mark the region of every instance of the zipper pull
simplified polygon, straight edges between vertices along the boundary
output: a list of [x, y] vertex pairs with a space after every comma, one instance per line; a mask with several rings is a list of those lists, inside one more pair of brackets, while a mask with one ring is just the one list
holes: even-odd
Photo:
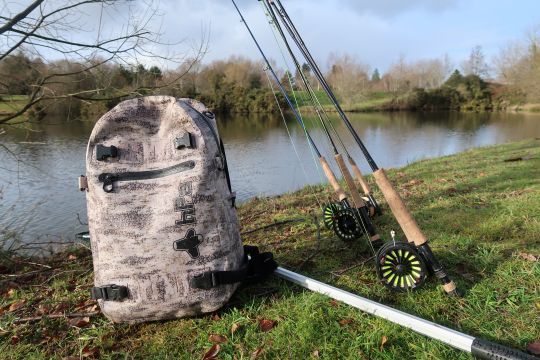
[[107, 193], [111, 193], [113, 190], [113, 182], [117, 180], [117, 178], [114, 174], [108, 173], [104, 173], [99, 175], [98, 180], [103, 183], [103, 190]]

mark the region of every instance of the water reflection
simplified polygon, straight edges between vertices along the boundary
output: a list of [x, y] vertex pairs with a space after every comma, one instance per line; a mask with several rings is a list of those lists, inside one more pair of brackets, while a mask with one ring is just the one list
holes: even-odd
[[[84, 195], [77, 190], [76, 178], [83, 173], [86, 143], [93, 126], [92, 121], [76, 121], [66, 122], [49, 120], [23, 128], [5, 128], [6, 133], [0, 136], [0, 143], [6, 146], [16, 157], [4, 150], [0, 151], [0, 224], [18, 230], [25, 229], [23, 239], [34, 241], [37, 236], [47, 234], [68, 238], [86, 228], [77, 221], [77, 212], [84, 220], [86, 212]], [[380, 167], [397, 167], [420, 159], [456, 153], [470, 148], [540, 136], [540, 115], [531, 114], [497, 113], [478, 114], [470, 113], [395, 113], [350, 114], [351, 121]], [[231, 181], [240, 201], [259, 195], [271, 195], [295, 190], [308, 183], [318, 183], [324, 180], [315, 164], [303, 130], [292, 118], [287, 121], [287, 128], [280, 117], [264, 115], [241, 115], [219, 119], [220, 132], [224, 140], [231, 169]], [[369, 170], [358, 148], [337, 117], [333, 115], [332, 123], [363, 170], [368, 174]], [[314, 116], [306, 116], [306, 126], [323, 154], [329, 159], [333, 154]], [[287, 129], [301, 160], [296, 157]]]

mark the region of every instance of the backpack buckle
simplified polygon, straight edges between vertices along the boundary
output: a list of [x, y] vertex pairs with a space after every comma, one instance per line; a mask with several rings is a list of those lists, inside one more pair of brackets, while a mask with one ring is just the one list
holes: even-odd
[[118, 148], [112, 145], [109, 147], [99, 144], [97, 145], [96, 146], [96, 159], [99, 161], [104, 161], [108, 158], [116, 158], [118, 155]]
[[100, 287], [93, 287], [91, 290], [91, 299], [101, 299], [105, 301], [119, 301], [123, 299], [128, 297], [128, 291], [127, 287], [113, 284]]

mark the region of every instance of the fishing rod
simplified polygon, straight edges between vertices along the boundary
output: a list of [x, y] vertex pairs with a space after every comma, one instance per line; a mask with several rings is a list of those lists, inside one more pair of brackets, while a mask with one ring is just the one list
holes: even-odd
[[269, 61], [239, 9], [234, 0], [231, 0], [257, 48], [279, 88], [294, 116], [306, 133], [309, 143], [315, 148], [325, 175], [332, 186], [342, 206], [337, 212], [333, 230], [344, 240], [351, 240], [357, 238], [362, 230], [360, 226], [364, 226], [364, 234], [369, 235], [369, 243], [375, 252], [377, 274], [385, 286], [392, 290], [401, 292], [416, 289], [425, 283], [427, 276], [426, 260], [422, 257], [415, 247], [405, 242], [393, 242], [384, 244], [377, 253], [374, 247], [383, 241], [374, 230], [369, 216], [364, 217], [365, 212], [354, 211], [351, 207], [344, 192], [330, 168], [325, 158], [320, 154], [303, 123], [301, 116], [293, 104]]
[[490, 360], [538, 360], [537, 357], [527, 354], [519, 350], [504, 346], [484, 339], [471, 336], [466, 334], [440, 325], [376, 302], [348, 292], [280, 267], [275, 270], [274, 274], [283, 279], [294, 283], [309, 290], [328, 296], [333, 299], [343, 302], [365, 312], [384, 319], [412, 330], [423, 335], [442, 342], [455, 348], [472, 354], [475, 358]]
[[[263, 0], [280, 15], [281, 22], [313, 71], [339, 115], [362, 152], [372, 170], [375, 181], [381, 191], [397, 221], [406, 237], [407, 242], [389, 242], [379, 249], [376, 262], [377, 272], [382, 282], [391, 289], [399, 290], [410, 280], [411, 266], [424, 265], [416, 263], [415, 252], [417, 250], [428, 269], [442, 282], [445, 292], [450, 295], [459, 295], [455, 284], [442, 265], [435, 256], [428, 243], [428, 239], [424, 234], [382, 168], [379, 168], [362, 141], [344, 112], [322, 73], [282, 4], [280, 0]], [[410, 254], [415, 258], [413, 263], [408, 260]], [[408, 254], [403, 255], [404, 251]], [[409, 244], [413, 243], [414, 247]]]
[[[332, 187], [342, 207], [336, 212], [336, 219], [334, 223], [334, 229], [340, 238], [347, 240], [352, 240], [358, 238], [361, 234], [366, 233], [369, 237], [369, 242], [371, 246], [378, 248], [382, 241], [380, 237], [377, 233], [366, 211], [358, 211], [359, 203], [353, 194], [353, 201], [355, 205], [354, 211], [349, 202], [346, 193], [342, 188], [324, 156], [321, 154], [304, 124], [300, 114], [294, 105], [280, 81], [272, 66], [244, 18], [235, 1], [231, 0], [237, 11], [241, 19], [258, 49], [269, 71], [277, 84], [279, 89], [292, 111], [295, 118], [305, 131], [309, 144], [314, 150], [318, 158], [324, 173]], [[414, 287], [423, 283], [424, 278], [419, 275], [419, 279], [414, 283], [409, 286]]]
[[[322, 107], [313, 89], [305, 75], [300, 63], [292, 50], [273, 10], [267, 1], [262, 1], [272, 24], [279, 34], [286, 48], [289, 55], [293, 61], [297, 72], [300, 76], [302, 82], [317, 116], [321, 123], [325, 133], [334, 151], [335, 159], [341, 170], [352, 194], [358, 194], [356, 201], [363, 207], [366, 202], [370, 217], [381, 213], [380, 207], [372, 195], [368, 185], [365, 181], [360, 171], [346, 147], [343, 141]], [[330, 126], [334, 134], [345, 152], [357, 179], [361, 186], [367, 198], [360, 198], [358, 190], [344, 162], [342, 157], [337, 150], [334, 142], [328, 130], [326, 123]], [[336, 209], [334, 204], [328, 204], [324, 210], [324, 219], [326, 227], [331, 228]]]

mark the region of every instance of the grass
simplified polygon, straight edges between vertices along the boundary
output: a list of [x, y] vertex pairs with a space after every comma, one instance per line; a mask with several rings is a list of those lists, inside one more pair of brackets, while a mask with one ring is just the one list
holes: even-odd
[[[406, 294], [390, 293], [378, 284], [368, 248], [360, 241], [349, 244], [341, 242], [325, 229], [320, 240], [320, 251], [316, 251], [316, 228], [310, 221], [291, 223], [246, 235], [244, 241], [274, 252], [280, 265], [452, 328], [522, 349], [529, 343], [540, 338], [540, 262], [540, 140], [522, 142], [468, 151], [458, 155], [417, 162], [401, 169], [390, 170], [389, 175], [429, 238], [433, 249], [465, 294], [464, 298], [448, 298], [433, 279], [417, 292]], [[0, 351], [5, 358], [89, 358], [184, 359], [201, 358], [217, 339], [223, 341], [217, 359], [271, 358], [312, 359], [470, 359], [469, 355], [400, 327], [275, 278], [261, 284], [241, 288], [226, 307], [216, 313], [195, 318], [136, 325], [113, 325], [100, 314], [81, 319], [49, 318], [18, 324], [14, 321], [20, 317], [96, 311], [96, 304], [87, 297], [92, 283], [91, 258], [88, 250], [78, 247], [46, 261], [47, 267], [28, 264], [16, 259], [3, 268], [0, 308]], [[327, 187], [316, 186], [278, 197], [253, 199], [238, 209], [244, 232], [273, 222], [318, 213], [315, 196], [324, 199], [330, 196]], [[384, 215], [375, 220], [381, 234], [387, 239], [390, 230], [399, 228], [383, 202]], [[272, 320], [274, 325], [269, 331], [261, 331], [260, 320]], [[527, 160], [511, 162], [503, 160], [526, 155]]]
[[[390, 103], [395, 96], [391, 93], [383, 92], [372, 92], [365, 95], [364, 99], [362, 101], [350, 104], [345, 103], [341, 104], [344, 111], [349, 112], [368, 112], [384, 110], [386, 105]], [[335, 109], [326, 94], [322, 91], [315, 91], [317, 97], [325, 111], [334, 113]], [[313, 111], [309, 101], [307, 101], [307, 95], [304, 95], [305, 91], [296, 91], [295, 93], [301, 110], [309, 111]]]
[[21, 108], [25, 104], [28, 99], [28, 95], [2, 95], [0, 98], [0, 115], [4, 115], [9, 114], [15, 112]]

